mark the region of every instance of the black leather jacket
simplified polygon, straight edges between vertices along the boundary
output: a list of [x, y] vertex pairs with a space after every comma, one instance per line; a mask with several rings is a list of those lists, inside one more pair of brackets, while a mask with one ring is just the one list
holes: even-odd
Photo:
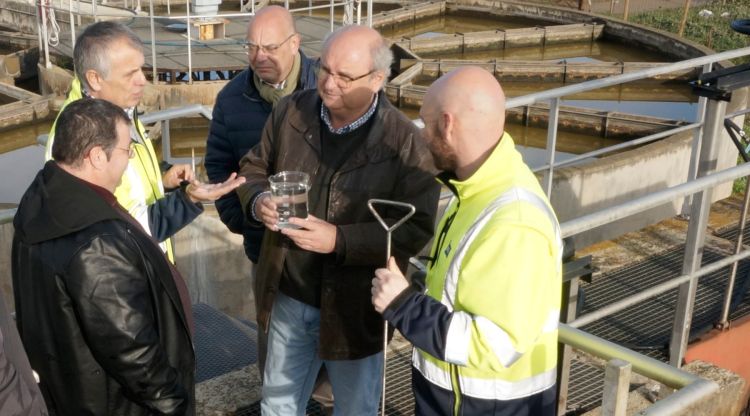
[[89, 186], [61, 169], [53, 162], [48, 162], [25, 193], [14, 220], [15, 232], [12, 257], [12, 272], [19, 331], [32, 367], [40, 375], [40, 385], [50, 411], [59, 415], [141, 415], [159, 414], [181, 415], [194, 413], [194, 372], [195, 362], [190, 333], [169, 263], [153, 239], [146, 235], [138, 225], [123, 219], [113, 206]]
[[[366, 357], [382, 350], [382, 318], [371, 304], [371, 283], [375, 269], [385, 265], [386, 247], [386, 233], [368, 209], [367, 202], [371, 197], [411, 203], [416, 207], [416, 213], [393, 233], [392, 254], [404, 271], [409, 257], [417, 254], [432, 236], [440, 188], [433, 175], [434, 169], [432, 157], [416, 126], [386, 100], [385, 94], [381, 92], [377, 110], [364, 143], [355, 150], [332, 177], [329, 189], [309, 192], [328, 192], [328, 204], [325, 221], [337, 225], [337, 256], [324, 256], [321, 289], [319, 354], [322, 359], [349, 360]], [[241, 173], [248, 181], [236, 191], [246, 213], [254, 195], [269, 188], [267, 177], [273, 173], [288, 170], [304, 171], [314, 176], [320, 167], [320, 99], [316, 90], [306, 90], [285, 98], [275, 108], [258, 144], [241, 161]], [[277, 291], [287, 250], [278, 232], [266, 231], [262, 245], [255, 284], [259, 325], [266, 330], [274, 297]], [[379, 208], [382, 215], [390, 225], [403, 216], [404, 210]]]

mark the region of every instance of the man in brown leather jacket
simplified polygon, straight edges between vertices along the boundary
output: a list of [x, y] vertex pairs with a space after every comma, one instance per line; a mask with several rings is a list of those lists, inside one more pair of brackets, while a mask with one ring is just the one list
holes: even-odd
[[[248, 182], [237, 191], [248, 220], [268, 228], [261, 247], [256, 284], [259, 326], [268, 332], [268, 355], [265, 367], [262, 407], [263, 414], [293, 415], [303, 414], [319, 369], [325, 364], [333, 389], [336, 414], [373, 415], [377, 413], [381, 388], [383, 320], [370, 303], [370, 281], [375, 269], [385, 264], [386, 233], [366, 207], [370, 197], [412, 203], [416, 208], [416, 214], [393, 233], [393, 254], [402, 266], [425, 245], [432, 235], [439, 188], [433, 177], [434, 167], [430, 153], [413, 123], [387, 101], [382, 89], [389, 72], [392, 56], [387, 44], [375, 30], [352, 25], [333, 33], [323, 45], [317, 89], [299, 92], [281, 101], [274, 109], [259, 143], [242, 159], [240, 173]], [[291, 218], [290, 222], [301, 228], [278, 230], [276, 207], [268, 192], [268, 175], [290, 170], [308, 172], [311, 182], [307, 219]], [[402, 217], [405, 212], [394, 209], [382, 209], [381, 213], [390, 224]]]
[[80, 99], [68, 105], [57, 119], [57, 136], [52, 151], [55, 160], [47, 162], [24, 194], [14, 221], [15, 233], [13, 242], [12, 273], [19, 332], [33, 369], [39, 374], [42, 393], [52, 415], [190, 415], [194, 413], [194, 382], [195, 360], [191, 339], [192, 323], [189, 295], [184, 281], [155, 241], [112, 195], [134, 153], [129, 134], [129, 120], [122, 109], [104, 100]]

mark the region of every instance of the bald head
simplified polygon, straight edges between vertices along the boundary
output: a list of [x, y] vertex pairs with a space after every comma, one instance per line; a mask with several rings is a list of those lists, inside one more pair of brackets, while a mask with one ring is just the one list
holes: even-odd
[[288, 10], [283, 7], [275, 5], [270, 5], [260, 9], [250, 21], [249, 23], [248, 30], [250, 30], [253, 25], [258, 26], [262, 26], [270, 28], [273, 27], [288, 33], [292, 33], [296, 32], [294, 22], [294, 20]]
[[293, 18], [287, 10], [279, 6], [266, 6], [259, 10], [255, 16], [249, 22], [247, 31], [248, 53], [249, 64], [254, 73], [264, 81], [273, 84], [278, 84], [288, 78], [290, 74], [299, 51], [300, 40], [296, 32]]
[[393, 55], [386, 40], [375, 30], [366, 26], [350, 25], [341, 28], [330, 34], [324, 42], [322, 56], [335, 49], [339, 49], [359, 54], [364, 51], [369, 52], [369, 56], [371, 69], [384, 72], [387, 78], [393, 59]]
[[430, 86], [425, 96], [420, 115], [425, 124], [423, 134], [433, 154], [438, 169], [453, 171], [460, 179], [465, 179], [475, 172], [492, 151], [503, 134], [505, 117], [505, 95], [498, 82], [492, 74], [482, 68], [467, 66], [455, 70], [441, 77]]
[[465, 66], [452, 71], [440, 78], [430, 86], [423, 101], [434, 110], [452, 114], [461, 128], [466, 137], [479, 138], [493, 142], [497, 141], [503, 133], [505, 117], [505, 95], [499, 83], [491, 73], [479, 67]]

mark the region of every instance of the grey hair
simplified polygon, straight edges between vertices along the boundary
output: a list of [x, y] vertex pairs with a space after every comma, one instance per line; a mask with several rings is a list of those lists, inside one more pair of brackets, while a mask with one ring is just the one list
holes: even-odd
[[[381, 35], [378, 41], [370, 46], [370, 54], [373, 64], [373, 70], [384, 72], [386, 79], [390, 74], [392, 65], [394, 58], [393, 54], [387, 41]], [[328, 50], [333, 40], [342, 34], [359, 27], [358, 25], [351, 25], [342, 27], [327, 35], [323, 43], [322, 50], [324, 51]]]
[[73, 53], [75, 73], [85, 89], [91, 89], [85, 77], [86, 71], [93, 70], [105, 78], [109, 75], [110, 67], [108, 56], [108, 50], [116, 41], [123, 40], [136, 50], [143, 52], [143, 46], [140, 39], [129, 27], [114, 21], [103, 21], [89, 25], [77, 38]]

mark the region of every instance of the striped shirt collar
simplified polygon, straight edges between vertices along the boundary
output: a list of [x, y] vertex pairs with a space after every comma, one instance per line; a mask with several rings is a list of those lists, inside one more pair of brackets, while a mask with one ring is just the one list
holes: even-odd
[[348, 133], [356, 129], [366, 123], [372, 116], [377, 108], [379, 93], [376, 93], [369, 109], [360, 117], [349, 124], [336, 129], [331, 125], [330, 114], [325, 104], [321, 104], [320, 117], [328, 129], [331, 133], [339, 135]]

